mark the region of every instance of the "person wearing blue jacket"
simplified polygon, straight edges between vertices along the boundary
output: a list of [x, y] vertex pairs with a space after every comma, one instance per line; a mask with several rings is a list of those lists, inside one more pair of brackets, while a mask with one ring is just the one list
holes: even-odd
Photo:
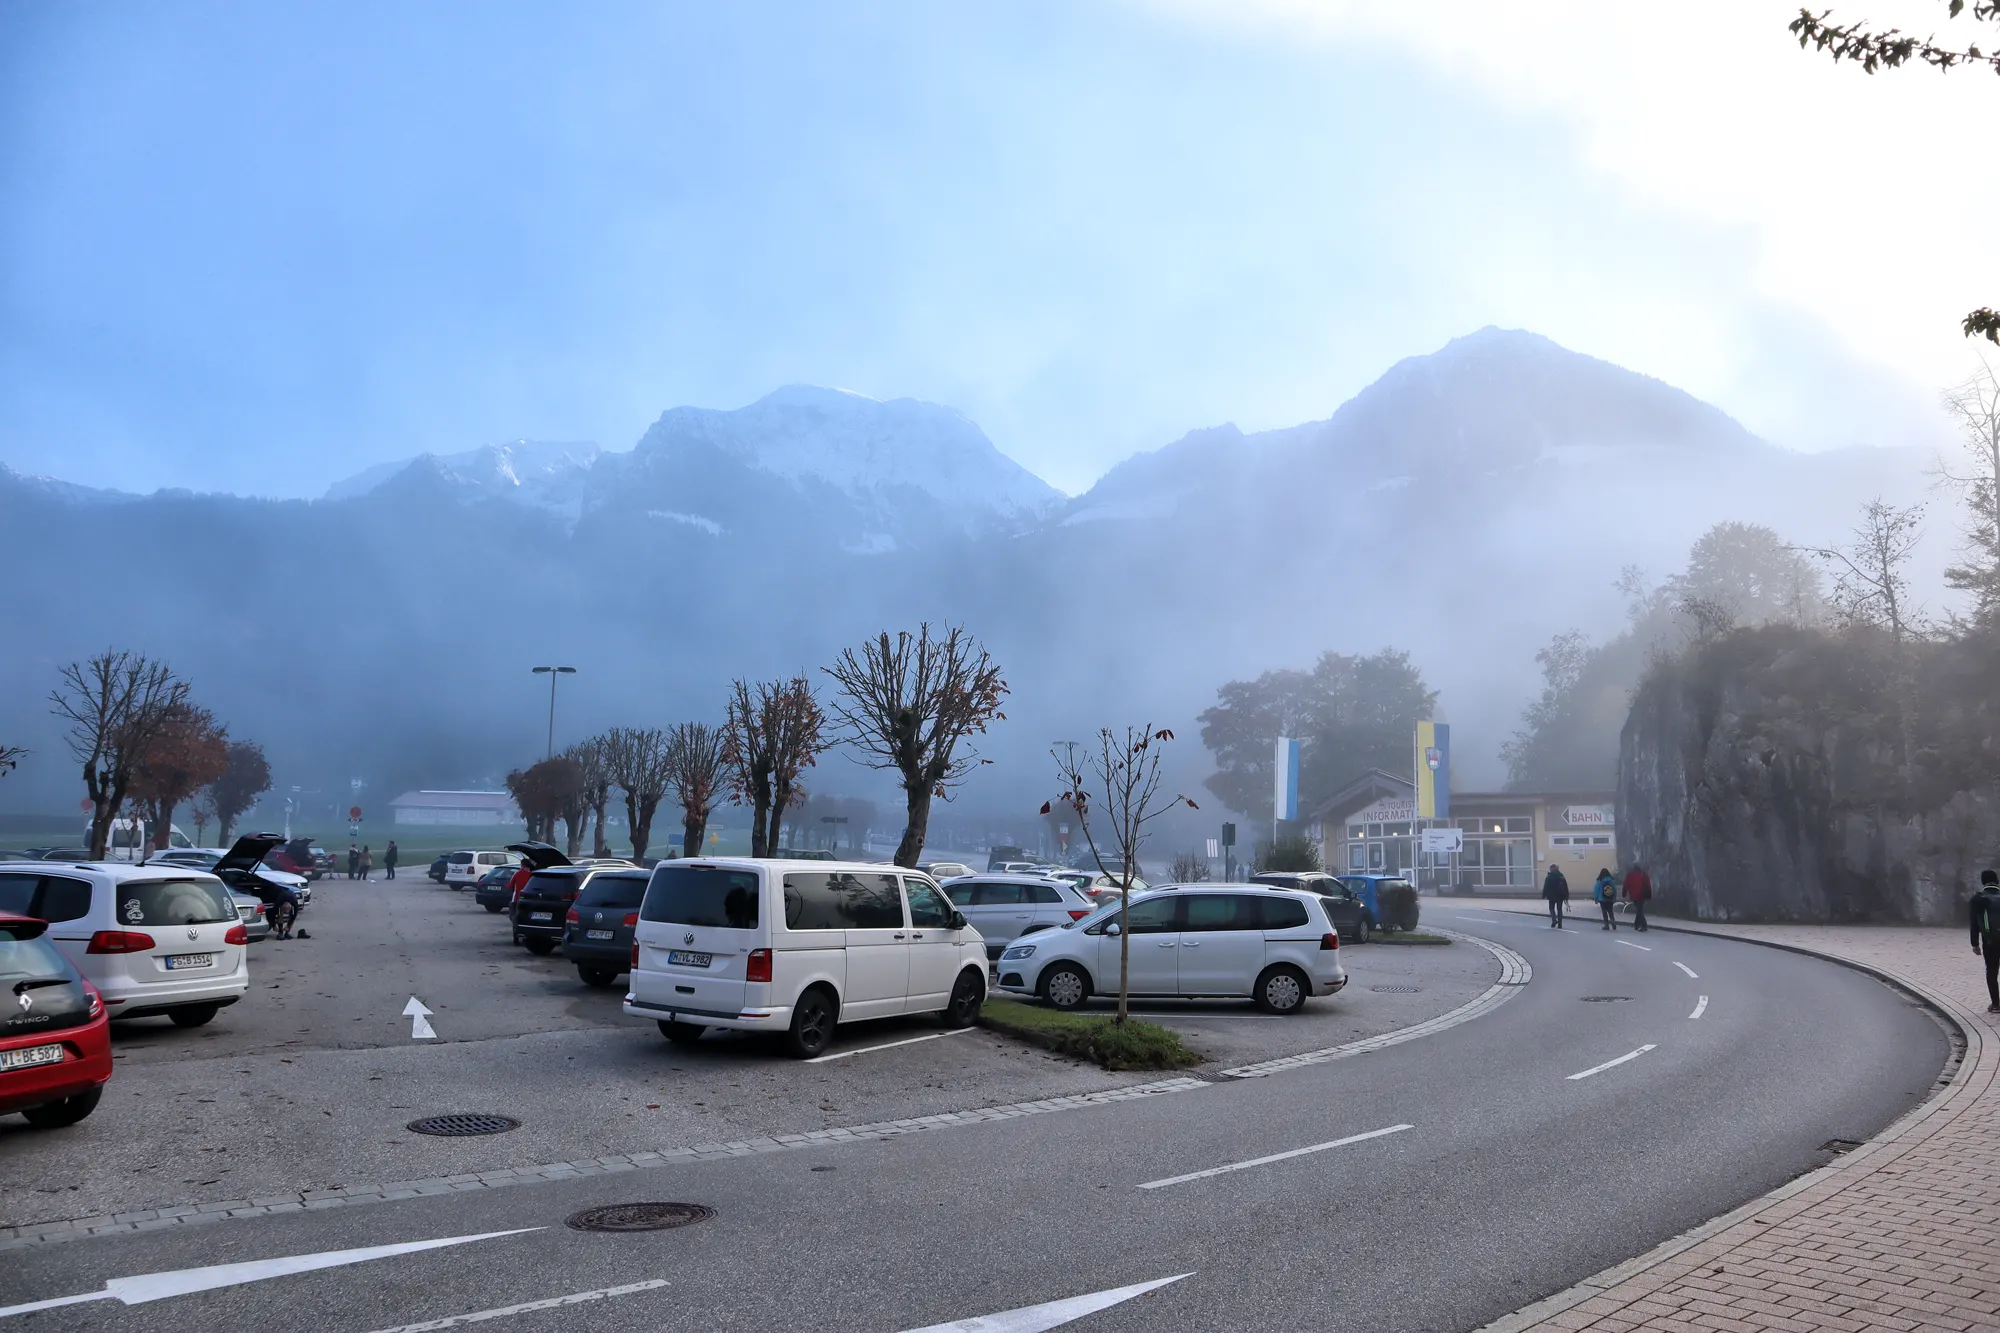
[[1593, 900], [1600, 906], [1603, 919], [1602, 929], [1615, 931], [1617, 927], [1615, 909], [1619, 893], [1619, 886], [1615, 876], [1608, 868], [1601, 868], [1592, 889]]

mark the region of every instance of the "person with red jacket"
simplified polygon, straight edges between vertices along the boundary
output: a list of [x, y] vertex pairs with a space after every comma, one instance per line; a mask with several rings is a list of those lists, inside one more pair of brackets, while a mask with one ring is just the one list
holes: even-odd
[[1623, 896], [1633, 904], [1634, 918], [1633, 923], [1634, 929], [1642, 932], [1648, 929], [1645, 911], [1646, 904], [1653, 895], [1649, 877], [1639, 863], [1635, 861], [1625, 876], [1623, 883]]

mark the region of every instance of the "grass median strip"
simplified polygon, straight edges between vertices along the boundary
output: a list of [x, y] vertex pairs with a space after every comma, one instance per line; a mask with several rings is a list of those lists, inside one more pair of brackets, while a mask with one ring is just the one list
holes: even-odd
[[1013, 1000], [989, 998], [980, 1013], [983, 1025], [1060, 1054], [1089, 1059], [1112, 1071], [1182, 1069], [1201, 1063], [1203, 1056], [1185, 1046], [1177, 1033], [1161, 1025], [1133, 1017], [1121, 1026], [1108, 1014], [1066, 1012]]

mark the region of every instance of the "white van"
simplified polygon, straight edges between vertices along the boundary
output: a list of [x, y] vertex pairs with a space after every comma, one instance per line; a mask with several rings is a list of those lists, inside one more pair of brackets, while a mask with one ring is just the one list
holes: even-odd
[[[120, 817], [112, 821], [107, 842], [106, 861], [144, 862], [152, 853], [149, 825], [143, 819]], [[167, 850], [189, 849], [194, 845], [178, 826], [170, 824]], [[83, 845], [88, 845], [90, 829], [86, 823], [83, 834]]]
[[690, 1044], [712, 1027], [785, 1033], [791, 1053], [808, 1059], [825, 1051], [837, 1023], [912, 1013], [941, 1012], [953, 1027], [974, 1024], [986, 992], [987, 962], [984, 942], [933, 881], [918, 872], [881, 864], [723, 858], [661, 862], [652, 873], [639, 912], [624, 1012], [656, 1021], [666, 1038]]

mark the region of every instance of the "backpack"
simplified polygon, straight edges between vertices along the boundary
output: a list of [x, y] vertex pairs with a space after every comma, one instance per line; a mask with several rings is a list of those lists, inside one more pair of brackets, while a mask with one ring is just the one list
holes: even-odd
[[1971, 900], [1972, 912], [1981, 934], [2000, 935], [2000, 893], [1989, 893], [1982, 891], [1974, 894]]

